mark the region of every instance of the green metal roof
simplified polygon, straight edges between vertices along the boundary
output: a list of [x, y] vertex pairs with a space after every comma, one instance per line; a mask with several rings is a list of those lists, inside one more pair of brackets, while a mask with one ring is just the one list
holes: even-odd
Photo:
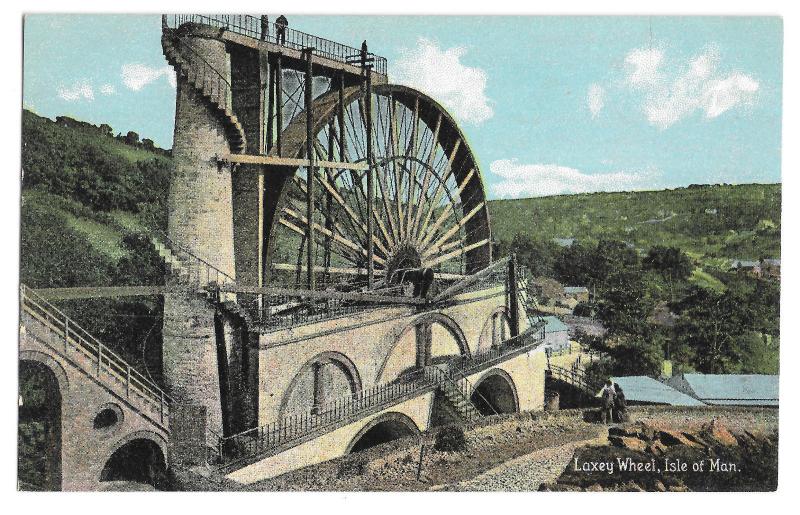
[[545, 322], [545, 333], [564, 332], [568, 331], [568, 326], [562, 321], [558, 318], [554, 316], [546, 316], [542, 318]]

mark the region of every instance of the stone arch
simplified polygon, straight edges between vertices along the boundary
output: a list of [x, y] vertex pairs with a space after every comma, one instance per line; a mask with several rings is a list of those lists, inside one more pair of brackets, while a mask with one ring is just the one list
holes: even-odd
[[346, 454], [356, 452], [397, 439], [412, 436], [417, 436], [422, 433], [416, 424], [408, 415], [398, 412], [387, 412], [376, 417], [369, 421], [351, 440], [346, 450]]
[[[457, 346], [460, 356], [468, 358], [472, 355], [463, 331], [457, 323], [450, 317], [444, 314], [434, 312], [421, 315], [404, 327], [388, 351], [377, 373], [378, 382], [387, 382], [384, 377], [393, 376], [388, 380], [392, 380], [420, 367], [431, 364], [431, 356], [433, 344], [433, 339], [430, 333], [426, 336], [418, 332], [423, 327], [436, 325], [442, 327], [450, 335]], [[420, 348], [420, 339], [426, 340], [424, 347]], [[406, 368], [401, 368], [403, 364], [407, 364]], [[409, 348], [400, 349], [401, 345]], [[399, 359], [402, 363], [393, 362]]]
[[478, 351], [482, 351], [497, 345], [501, 341], [510, 336], [510, 320], [506, 306], [499, 306], [489, 315], [481, 330], [478, 345]]
[[[327, 351], [318, 354], [307, 360], [294, 376], [289, 384], [281, 401], [279, 409], [279, 418], [283, 418], [288, 413], [298, 408], [298, 403], [302, 404], [302, 398], [311, 399], [310, 406], [318, 404], [325, 404], [325, 399], [316, 398], [321, 392], [324, 397], [326, 392], [317, 391], [324, 386], [319, 385], [318, 364], [332, 364], [340, 374], [333, 380], [338, 380], [339, 385], [331, 381], [327, 393], [329, 397], [336, 397], [338, 393], [346, 393], [353, 394], [363, 390], [362, 381], [357, 368], [351, 359], [342, 353], [334, 351]], [[342, 380], [346, 382], [348, 392], [344, 392]], [[300, 400], [295, 398], [299, 396]]]
[[519, 412], [519, 398], [515, 383], [511, 375], [507, 372], [499, 368], [493, 368], [482, 375], [478, 381], [474, 383], [470, 399], [475, 406], [483, 415], [487, 415]]
[[164, 438], [153, 431], [143, 430], [131, 433], [118, 441], [101, 465], [100, 471], [96, 476], [99, 483], [114, 481], [122, 481], [148, 484], [157, 489], [163, 489], [167, 487], [167, 459], [168, 455]]
[[65, 396], [66, 375], [60, 365], [49, 356], [43, 353], [32, 351], [20, 354], [19, 367], [18, 443], [18, 473], [21, 489], [30, 489], [62, 490], [63, 435]]
[[56, 377], [62, 397], [69, 391], [69, 377], [66, 371], [59, 361], [49, 354], [40, 351], [32, 350], [23, 350], [19, 352], [19, 361], [33, 361], [41, 363], [49, 368]]

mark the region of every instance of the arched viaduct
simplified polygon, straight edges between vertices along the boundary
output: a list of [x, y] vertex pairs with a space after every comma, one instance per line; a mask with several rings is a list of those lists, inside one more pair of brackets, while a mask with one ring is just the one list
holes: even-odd
[[[43, 476], [35, 473], [28, 477], [20, 477], [21, 487], [40, 488], [50, 490], [95, 490], [110, 486], [110, 482], [134, 482], [158, 488], [165, 487], [169, 436], [169, 409], [163, 394], [114, 355], [75, 326], [66, 325], [58, 312], [52, 309], [44, 309], [41, 302], [31, 298], [31, 292], [23, 292], [19, 345], [20, 383], [20, 434], [31, 438], [29, 446], [43, 445], [50, 450]], [[32, 381], [44, 386], [45, 398], [35, 398], [25, 386]], [[36, 425], [47, 428], [45, 442], [36, 442]], [[27, 459], [24, 441], [20, 448], [20, 460]]]

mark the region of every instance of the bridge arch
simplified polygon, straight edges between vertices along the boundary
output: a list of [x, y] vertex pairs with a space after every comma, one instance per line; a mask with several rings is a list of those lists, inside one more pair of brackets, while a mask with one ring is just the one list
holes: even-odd
[[413, 436], [418, 436], [421, 432], [414, 421], [408, 415], [398, 412], [387, 412], [376, 417], [368, 422], [353, 438], [347, 448], [346, 454], [362, 451], [371, 447], [401, 438]]
[[477, 351], [483, 351], [498, 345], [502, 341], [506, 339], [510, 336], [510, 320], [507, 310], [505, 306], [499, 306], [487, 318], [481, 330], [478, 344]]
[[363, 389], [361, 378], [357, 368], [351, 359], [342, 353], [333, 351], [327, 351], [318, 354], [311, 358], [300, 368], [291, 381], [283, 397], [279, 410], [279, 419], [290, 413], [299, 413], [312, 411], [332, 400], [342, 396], [356, 393]]
[[147, 484], [159, 490], [167, 488], [167, 458], [166, 443], [161, 436], [151, 431], [143, 430], [128, 434], [117, 443], [104, 461], [97, 477], [99, 483], [119, 481]]
[[27, 485], [34, 489], [62, 490], [63, 409], [67, 384], [67, 375], [57, 361], [43, 353], [32, 351], [25, 351], [20, 353], [19, 365], [18, 476], [23, 489], [27, 489]]
[[386, 355], [377, 373], [377, 383], [383, 383], [393, 381], [403, 375], [424, 366], [459, 357], [470, 358], [471, 352], [465, 334], [459, 325], [450, 317], [442, 313], [434, 312], [421, 315], [404, 327]]
[[514, 380], [508, 372], [499, 368], [493, 368], [482, 375], [478, 381], [474, 383], [470, 399], [481, 414], [485, 416], [494, 414], [515, 413], [519, 412], [519, 397]]

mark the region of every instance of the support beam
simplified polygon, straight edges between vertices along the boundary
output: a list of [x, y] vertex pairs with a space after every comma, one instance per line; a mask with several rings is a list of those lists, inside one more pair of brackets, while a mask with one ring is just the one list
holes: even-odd
[[314, 208], [315, 183], [314, 178], [315, 170], [314, 161], [316, 157], [314, 148], [315, 138], [314, 130], [313, 101], [313, 49], [309, 48], [306, 51], [306, 66], [304, 82], [304, 103], [306, 115], [306, 150], [308, 162], [307, 170], [306, 217], [309, 222], [306, 228], [306, 261], [307, 270], [306, 283], [309, 290], [315, 289], [314, 263], [315, 259], [314, 234], [314, 225], [313, 220]]
[[[310, 161], [306, 159], [296, 158], [277, 157], [261, 155], [237, 154], [222, 154], [216, 157], [218, 161], [240, 164], [247, 164], [268, 165], [274, 167], [286, 167], [293, 168], [306, 167], [310, 165]], [[326, 161], [320, 160], [316, 162], [316, 166], [334, 169], [364, 170], [368, 169], [367, 163], [355, 163], [339, 161]]]
[[422, 305], [427, 303], [427, 300], [413, 297], [397, 296], [364, 293], [308, 290], [289, 288], [265, 287], [242, 286], [236, 285], [223, 285], [219, 291], [228, 292], [243, 293], [308, 298], [371, 302], [378, 303], [413, 305]]
[[275, 60], [275, 89], [276, 129], [276, 144], [278, 157], [282, 157], [282, 143], [283, 121], [283, 108], [282, 63], [282, 57], [281, 53], [277, 53]]
[[508, 264], [508, 277], [507, 275], [508, 285], [509, 301], [508, 306], [510, 317], [510, 327], [511, 337], [515, 337], [520, 334], [519, 303], [517, 277], [517, 266], [516, 255], [512, 254]]
[[169, 287], [162, 285], [156, 285], [154, 286], [134, 286], [88, 287], [44, 288], [32, 290], [38, 295], [46, 300], [66, 300], [115, 297], [148, 296], [162, 295], [166, 293], [197, 292], [197, 289], [187, 288], [182, 290], [173, 285]]
[[372, 289], [374, 282], [374, 266], [372, 258], [374, 251], [374, 239], [373, 216], [375, 192], [374, 183], [374, 167], [373, 144], [372, 117], [372, 85], [370, 69], [368, 67], [366, 75], [365, 93], [367, 145], [367, 162], [369, 166], [367, 173], [367, 247], [368, 288]]

